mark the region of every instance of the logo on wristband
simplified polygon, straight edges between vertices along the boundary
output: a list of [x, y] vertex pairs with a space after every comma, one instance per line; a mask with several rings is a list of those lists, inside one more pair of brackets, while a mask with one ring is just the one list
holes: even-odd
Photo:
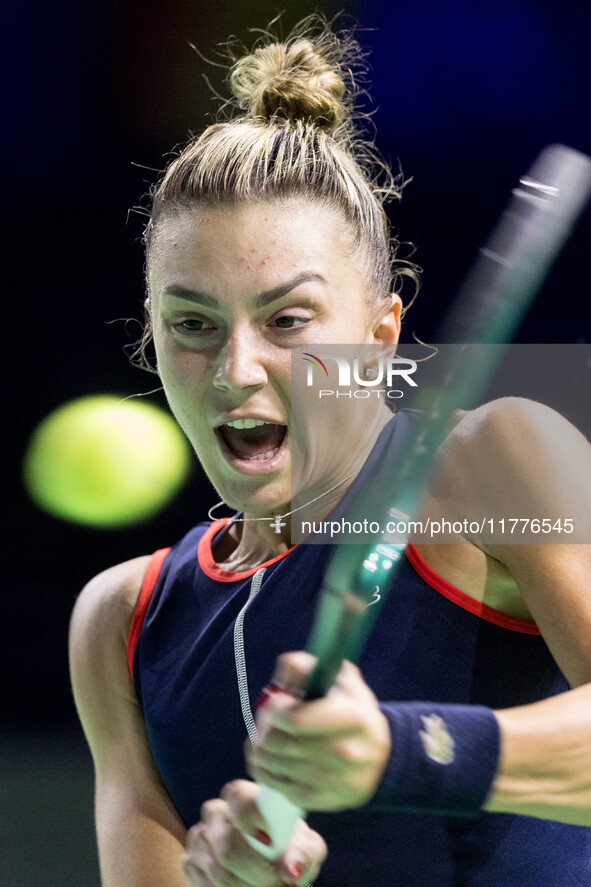
[[454, 753], [455, 743], [448, 731], [444, 721], [438, 714], [432, 714], [428, 716], [420, 716], [425, 729], [419, 732], [427, 757], [439, 764], [447, 765], [453, 762], [455, 756]]

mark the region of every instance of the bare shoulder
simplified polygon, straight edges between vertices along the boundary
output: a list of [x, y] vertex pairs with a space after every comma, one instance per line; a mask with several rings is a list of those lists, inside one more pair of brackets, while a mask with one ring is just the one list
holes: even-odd
[[80, 718], [95, 757], [105, 746], [105, 738], [128, 728], [131, 717], [138, 707], [126, 659], [126, 645], [130, 627], [145, 572], [150, 559], [146, 556], [131, 560], [104, 571], [89, 582], [80, 594], [73, 612], [70, 629], [70, 662], [73, 691]]
[[70, 639], [72, 655], [76, 656], [81, 646], [84, 651], [84, 658], [102, 657], [107, 648], [112, 652], [114, 647], [125, 646], [134, 612], [150, 557], [144, 556], [122, 563], [111, 568], [94, 577], [83, 589], [76, 603], [72, 617]]
[[521, 450], [524, 442], [530, 443], [532, 434], [539, 443], [555, 446], [566, 438], [581, 444], [588, 444], [581, 432], [558, 412], [545, 404], [521, 397], [504, 397], [489, 402], [471, 411], [457, 411], [450, 423], [449, 437], [461, 443], [498, 446], [502, 443], [509, 453], [513, 454], [517, 449]]
[[[465, 593], [505, 614], [535, 621], [547, 639], [556, 636], [557, 626], [562, 624], [564, 637], [554, 646], [573, 649], [573, 624], [589, 626], [581, 611], [588, 599], [586, 579], [591, 565], [591, 515], [588, 504], [591, 499], [591, 447], [583, 434], [554, 409], [535, 401], [514, 397], [509, 397], [490, 402], [470, 412], [456, 411], [449, 422], [447, 435], [438, 451], [423, 513], [440, 524], [457, 522], [460, 534], [454, 539], [439, 537], [435, 546], [430, 538], [423, 538], [420, 551], [430, 567]], [[580, 683], [579, 672], [565, 654], [553, 651], [566, 673]], [[567, 602], [576, 615], [566, 627]], [[559, 601], [562, 613], [555, 613]]]
[[[436, 482], [439, 486], [438, 496], [444, 486], [447, 492], [452, 488], [479, 495], [481, 503], [495, 505], [496, 501], [508, 495], [507, 505], [519, 497], [523, 503], [519, 513], [528, 505], [542, 507], [547, 499], [549, 505], [553, 497], [578, 496], [582, 484], [587, 491], [591, 482], [591, 447], [583, 434], [557, 411], [541, 403], [518, 397], [506, 397], [488, 403], [472, 411], [456, 413], [450, 423], [451, 429], [441, 446], [438, 461], [442, 469], [437, 474]], [[522, 498], [528, 490], [529, 494], [524, 503]]]

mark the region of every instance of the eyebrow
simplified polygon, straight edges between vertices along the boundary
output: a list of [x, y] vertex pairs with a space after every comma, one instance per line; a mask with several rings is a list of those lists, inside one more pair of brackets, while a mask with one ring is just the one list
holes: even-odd
[[[254, 300], [255, 309], [259, 309], [283, 297], [299, 285], [309, 282], [319, 282], [326, 285], [326, 280], [321, 275], [314, 273], [301, 273], [291, 280], [257, 295]], [[173, 284], [165, 287], [161, 291], [161, 296], [172, 296], [191, 301], [206, 307], [214, 309], [219, 308], [218, 300], [209, 295], [200, 292], [180, 285]]]

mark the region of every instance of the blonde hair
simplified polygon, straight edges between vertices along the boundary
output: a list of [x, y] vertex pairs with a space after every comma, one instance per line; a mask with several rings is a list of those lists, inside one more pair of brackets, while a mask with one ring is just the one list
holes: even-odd
[[[367, 267], [369, 301], [376, 302], [401, 288], [404, 276], [411, 278], [417, 293], [419, 268], [407, 259], [397, 259], [399, 241], [392, 235], [384, 206], [387, 201], [400, 198], [404, 182], [401, 175], [395, 175], [380, 157], [372, 141], [363, 138], [360, 130], [369, 117], [356, 109], [356, 102], [363, 91], [365, 67], [364, 54], [350, 32], [335, 33], [321, 16], [315, 15], [303, 20], [282, 43], [265, 31], [253, 51], [232, 60], [228, 80], [233, 97], [220, 110], [230, 118], [213, 124], [191, 141], [171, 163], [151, 191], [152, 207], [145, 238], [148, 261], [162, 219], [198, 205], [233, 204], [297, 197], [340, 213], [348, 224], [354, 252], [360, 252]], [[137, 353], [142, 358], [151, 334], [147, 328]]]

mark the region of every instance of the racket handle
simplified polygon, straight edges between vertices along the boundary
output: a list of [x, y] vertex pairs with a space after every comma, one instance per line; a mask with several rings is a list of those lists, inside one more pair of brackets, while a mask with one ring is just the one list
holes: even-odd
[[289, 845], [297, 820], [305, 816], [304, 811], [294, 805], [280, 793], [268, 787], [263, 785], [257, 798], [257, 805], [267, 824], [266, 830], [271, 839], [271, 844], [267, 846], [252, 836], [246, 836], [247, 842], [263, 856], [272, 860], [277, 859]]

